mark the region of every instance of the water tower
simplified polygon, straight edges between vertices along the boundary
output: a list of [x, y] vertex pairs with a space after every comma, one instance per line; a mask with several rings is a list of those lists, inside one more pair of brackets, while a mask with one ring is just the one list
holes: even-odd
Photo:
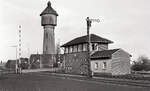
[[45, 10], [40, 14], [41, 18], [41, 25], [43, 26], [44, 30], [43, 46], [43, 54], [55, 54], [55, 32], [54, 34], [55, 27], [57, 24], [57, 18], [58, 14], [57, 13], [51, 6], [51, 2], [49, 1], [47, 4], [47, 6]]

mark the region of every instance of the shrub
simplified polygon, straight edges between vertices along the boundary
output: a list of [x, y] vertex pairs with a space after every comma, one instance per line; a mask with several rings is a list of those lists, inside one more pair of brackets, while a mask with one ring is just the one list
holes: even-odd
[[131, 69], [134, 71], [144, 71], [142, 70], [146, 71], [150, 71], [150, 59], [147, 58], [149, 57], [141, 56], [136, 60], [138, 61], [134, 61], [134, 65], [132, 65]]

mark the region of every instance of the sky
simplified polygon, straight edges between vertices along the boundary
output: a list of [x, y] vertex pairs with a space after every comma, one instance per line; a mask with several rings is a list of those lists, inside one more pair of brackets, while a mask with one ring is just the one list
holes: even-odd
[[[100, 19], [100, 23], [92, 22], [92, 26], [89, 33], [93, 33], [110, 40], [115, 43], [109, 45], [110, 49], [120, 48], [126, 51], [132, 55], [132, 60], [137, 59], [139, 55], [144, 55], [150, 58], [150, 11], [150, 0], [50, 0], [53, 8], [56, 10], [59, 15], [58, 18], [58, 22], [55, 28], [55, 38], [57, 43], [63, 44], [77, 37], [82, 36], [86, 34], [86, 17], [90, 17], [92, 19]], [[41, 25], [41, 20], [40, 13], [46, 8], [48, 0], [0, 0], [0, 45], [0, 60], [5, 61], [9, 59], [16, 59], [16, 50], [14, 45], [18, 45], [19, 35], [18, 36], [19, 25], [21, 25], [22, 35], [22, 57], [29, 57], [31, 54], [42, 53], [43, 33], [43, 28]]]

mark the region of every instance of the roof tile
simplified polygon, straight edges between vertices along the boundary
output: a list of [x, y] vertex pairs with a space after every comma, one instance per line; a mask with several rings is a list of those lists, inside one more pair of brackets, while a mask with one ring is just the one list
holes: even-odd
[[[88, 41], [87, 35], [79, 37], [78, 37], [68, 42], [61, 46], [62, 47], [64, 47], [78, 44], [87, 43]], [[113, 43], [113, 42], [107, 39], [101, 37], [94, 34], [89, 35], [91, 36], [91, 42], [104, 43], [108, 44], [109, 43]]]
[[120, 49], [111, 49], [113, 50], [109, 50], [97, 51], [91, 55], [91, 58], [94, 58], [92, 59], [97, 58], [110, 58], [112, 55], [114, 53]]
[[58, 16], [57, 12], [56, 12], [51, 6], [50, 0], [47, 4], [47, 5], [46, 9], [39, 15], [41, 16], [45, 14], [53, 14]]

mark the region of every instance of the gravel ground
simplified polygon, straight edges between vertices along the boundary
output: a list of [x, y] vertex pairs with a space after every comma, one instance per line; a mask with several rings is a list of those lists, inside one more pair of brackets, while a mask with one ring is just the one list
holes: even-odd
[[120, 85], [116, 84], [106, 83], [101, 82], [93, 81], [86, 79], [70, 78], [63, 76], [58, 76], [49, 74], [35, 73], [29, 73], [25, 74], [20, 74], [22, 75], [16, 74], [10, 74], [4, 75], [0, 77], [0, 91], [150, 91], [150, 88], [146, 87], [131, 86], [127, 85]]

